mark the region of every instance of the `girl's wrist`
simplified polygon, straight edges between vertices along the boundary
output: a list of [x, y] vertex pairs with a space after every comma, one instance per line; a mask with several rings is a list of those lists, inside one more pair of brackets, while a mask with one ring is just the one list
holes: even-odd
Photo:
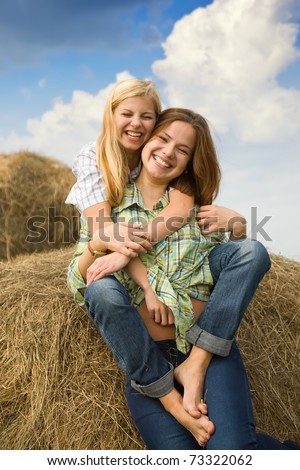
[[144, 291], [145, 295], [147, 293], [153, 293], [153, 291], [150, 284], [148, 284], [150, 283], [146, 284], [143, 286], [141, 286]]
[[90, 240], [87, 245], [87, 248], [89, 252], [93, 257], [97, 257], [104, 256], [107, 254], [107, 250], [105, 249], [97, 249], [99, 248], [95, 246], [94, 242], [90, 242], [92, 241]]
[[105, 242], [100, 238], [100, 234], [99, 231], [96, 231], [93, 235], [91, 241], [90, 239], [90, 243], [93, 249], [99, 251], [107, 252], [108, 250], [108, 249]]

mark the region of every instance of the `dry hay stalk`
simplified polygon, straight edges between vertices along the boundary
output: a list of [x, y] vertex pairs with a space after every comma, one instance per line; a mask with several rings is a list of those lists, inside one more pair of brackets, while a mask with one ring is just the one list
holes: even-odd
[[1, 294], [1, 335], [0, 440], [0, 449], [103, 449], [140, 448], [141, 444], [130, 420], [125, 403], [123, 387], [123, 377], [107, 348], [92, 325], [85, 311], [75, 304], [66, 286], [66, 268], [73, 249], [55, 250], [47, 253], [21, 256], [12, 261], [0, 264]]
[[238, 333], [238, 341], [246, 364], [251, 387], [258, 432], [267, 432], [282, 439], [293, 439], [300, 442], [300, 300], [299, 290], [300, 286], [300, 263], [281, 256], [271, 255], [272, 263], [271, 269], [260, 285], [249, 307]]
[[[46, 253], [21, 256], [14, 260], [0, 264], [1, 294], [1, 319], [0, 336], [1, 340], [0, 435], [0, 449], [141, 449], [145, 447], [131, 421], [124, 396], [123, 376], [106, 346], [89, 320], [85, 310], [75, 305], [66, 286], [66, 269], [74, 248], [67, 248]], [[250, 378], [258, 429], [281, 439], [291, 438], [299, 441], [299, 336], [300, 326], [299, 307], [300, 263], [273, 255], [273, 267], [262, 283], [248, 311], [239, 333], [239, 342]]]
[[37, 252], [60, 247], [74, 242], [78, 236], [78, 214], [75, 208], [64, 203], [66, 197], [75, 180], [70, 168], [57, 160], [28, 152], [21, 152], [13, 154], [0, 154], [0, 260], [8, 260], [19, 254]]

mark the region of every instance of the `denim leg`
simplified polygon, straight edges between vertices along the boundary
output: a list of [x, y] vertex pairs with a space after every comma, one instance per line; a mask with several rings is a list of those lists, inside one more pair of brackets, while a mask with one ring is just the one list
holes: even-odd
[[90, 317], [112, 352], [121, 369], [127, 372], [131, 379], [133, 387], [141, 393], [149, 396], [156, 397], [164, 396], [174, 388], [173, 367], [165, 358], [149, 334], [142, 319], [135, 308], [131, 304], [125, 288], [114, 276], [107, 276], [94, 282], [85, 289], [84, 295], [86, 307]]
[[281, 442], [269, 435], [259, 433], [257, 436], [259, 448], [261, 450], [300, 450], [300, 445], [293, 441], [289, 440], [288, 440]]
[[234, 340], [229, 356], [225, 357], [218, 356], [214, 356], [208, 368], [205, 380], [205, 396], [208, 407], [208, 414], [210, 418], [214, 423], [216, 428], [215, 432], [207, 444], [207, 450], [244, 450], [248, 449], [257, 450], [284, 450], [299, 449], [298, 445], [291, 441], [280, 442], [279, 440], [269, 435], [260, 433], [256, 433], [253, 412], [251, 394], [247, 375], [241, 355], [235, 341]]
[[[289, 441], [281, 442], [269, 435], [256, 433], [253, 414], [251, 395], [246, 371], [238, 348], [234, 340], [228, 357], [214, 356], [209, 366], [205, 379], [205, 397], [208, 408], [208, 415], [215, 425], [215, 431], [206, 446], [206, 450], [244, 450], [271, 449], [288, 450], [300, 448], [296, 443]], [[159, 400], [141, 395], [130, 386], [130, 380], [126, 379], [126, 396], [129, 408], [134, 422], [149, 450], [202, 450], [192, 435], [168, 413], [164, 409]], [[159, 342], [166, 357], [170, 358], [175, 353], [169, 354], [165, 348], [166, 342]], [[182, 354], [178, 353], [179, 362], [172, 360], [174, 367], [184, 359]]]
[[[149, 450], [199, 450], [203, 449], [201, 448], [191, 433], [184, 427], [169, 413], [164, 408], [158, 399], [153, 398], [137, 393], [132, 387], [128, 375], [126, 378], [126, 395], [127, 401], [132, 418], [144, 442]], [[165, 340], [156, 342], [166, 358], [175, 367], [184, 360], [188, 356], [179, 352], [176, 347], [176, 342], [173, 340]], [[181, 392], [182, 387], [178, 386]]]
[[209, 256], [210, 267], [215, 285], [207, 303], [197, 322], [191, 327], [186, 336], [190, 343], [221, 356], [228, 356], [231, 347], [232, 341], [244, 314], [259, 284], [266, 272], [271, 267], [270, 258], [264, 246], [259, 241], [247, 239], [243, 240], [225, 243], [217, 246], [212, 250]]
[[174, 418], [171, 414], [166, 411], [158, 399], [145, 396], [138, 393], [130, 386], [130, 382], [126, 382], [126, 395], [127, 401], [132, 418], [148, 450], [196, 450], [200, 451], [202, 449], [197, 442], [193, 435]]
[[221, 450], [258, 449], [257, 435], [255, 429], [250, 389], [246, 372], [239, 350], [234, 341], [228, 357], [214, 356], [208, 368], [205, 379], [204, 392], [205, 400], [208, 407], [208, 415], [215, 425], [215, 432], [207, 444], [207, 450]]

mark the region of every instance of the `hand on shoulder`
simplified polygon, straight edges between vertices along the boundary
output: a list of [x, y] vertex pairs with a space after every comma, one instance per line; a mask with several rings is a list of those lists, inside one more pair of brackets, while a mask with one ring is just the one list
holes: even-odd
[[231, 239], [238, 239], [246, 237], [246, 230], [247, 222], [244, 216], [237, 212], [231, 209], [217, 205], [213, 204], [211, 205], [207, 205], [201, 206], [197, 215], [199, 224], [201, 231], [204, 235], [212, 233], [216, 231], [227, 232], [231, 232]]

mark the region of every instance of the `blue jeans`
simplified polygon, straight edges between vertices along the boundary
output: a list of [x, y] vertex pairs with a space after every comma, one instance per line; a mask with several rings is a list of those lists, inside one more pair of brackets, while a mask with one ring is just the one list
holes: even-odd
[[[250, 391], [246, 372], [237, 346], [234, 341], [228, 357], [214, 356], [208, 368], [204, 384], [206, 401], [208, 406], [208, 415], [215, 425], [215, 431], [206, 446], [206, 450], [272, 449], [285, 450], [293, 448], [294, 443], [282, 443], [270, 436], [263, 434], [257, 434], [255, 430]], [[126, 397], [132, 417], [148, 449], [153, 450], [198, 450], [202, 449], [189, 431], [185, 428], [170, 414], [166, 411], [158, 399], [149, 397], [136, 392], [131, 386], [130, 377], [126, 376]], [[184, 361], [187, 356], [177, 351], [175, 340], [164, 340], [156, 343], [165, 356], [175, 367]], [[180, 386], [176, 385], [180, 392]]]
[[[173, 377], [173, 366], [166, 360], [149, 334], [136, 309], [131, 305], [126, 289], [112, 276], [107, 276], [102, 279], [93, 283], [84, 290], [85, 302], [89, 315], [102, 336], [112, 351], [120, 367], [128, 373], [135, 389], [144, 394], [153, 397], [160, 397], [170, 392], [174, 386]], [[216, 246], [211, 252], [209, 256], [210, 267], [215, 284], [214, 288], [204, 310], [197, 321], [187, 333], [187, 338], [190, 343], [216, 354], [225, 356], [229, 354], [233, 338], [245, 311], [266, 271], [270, 268], [270, 258], [265, 248], [260, 242], [248, 239], [241, 241], [230, 242]]]
[[198, 320], [187, 333], [186, 337], [190, 343], [221, 356], [227, 356], [230, 351], [232, 341], [247, 308], [262, 278], [270, 268], [271, 264], [269, 256], [264, 246], [258, 241], [246, 239], [241, 241], [230, 242], [215, 246], [209, 256], [209, 263], [214, 282], [214, 288], [206, 305]]

